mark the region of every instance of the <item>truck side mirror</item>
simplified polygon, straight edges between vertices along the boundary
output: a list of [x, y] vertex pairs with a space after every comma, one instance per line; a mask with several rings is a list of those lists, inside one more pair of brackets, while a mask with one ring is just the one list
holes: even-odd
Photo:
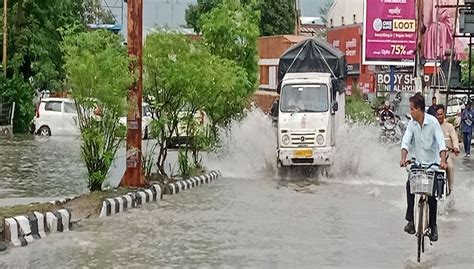
[[333, 112], [337, 112], [338, 110], [338, 102], [337, 101], [333, 101], [332, 106], [332, 110]]

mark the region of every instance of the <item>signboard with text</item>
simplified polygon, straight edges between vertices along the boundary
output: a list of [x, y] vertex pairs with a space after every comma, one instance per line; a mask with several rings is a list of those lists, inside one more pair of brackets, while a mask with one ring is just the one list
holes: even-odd
[[[393, 91], [396, 92], [400, 91], [403, 92], [415, 92], [415, 78], [412, 72], [402, 73], [397, 71], [392, 78], [390, 73], [375, 73], [376, 89], [377, 92], [390, 92], [392, 89], [393, 84]], [[432, 77], [431, 75], [424, 75], [423, 86], [430, 85]]]
[[353, 75], [360, 74], [361, 52], [362, 48], [361, 41], [362, 38], [361, 27], [360, 25], [354, 25], [341, 28], [328, 29], [327, 38], [328, 42], [345, 54], [346, 58], [347, 65], [348, 71], [348, 75]]
[[372, 65], [414, 65], [416, 42], [416, 17], [415, 0], [364, 0], [364, 20], [363, 43], [363, 64]]

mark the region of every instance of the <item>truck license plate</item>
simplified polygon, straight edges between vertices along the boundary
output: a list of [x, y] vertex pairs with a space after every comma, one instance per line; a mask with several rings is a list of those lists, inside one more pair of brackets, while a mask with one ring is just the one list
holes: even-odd
[[296, 158], [305, 158], [312, 157], [313, 155], [313, 150], [311, 149], [306, 149], [302, 150], [296, 150], [293, 152], [293, 156]]

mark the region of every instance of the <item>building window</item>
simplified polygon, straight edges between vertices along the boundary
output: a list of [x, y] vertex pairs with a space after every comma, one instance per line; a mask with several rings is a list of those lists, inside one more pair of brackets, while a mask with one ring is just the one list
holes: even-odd
[[356, 14], [353, 14], [353, 23], [356, 24], [357, 23], [356, 18]]
[[332, 29], [333, 25], [333, 19], [330, 19], [330, 26]]
[[344, 22], [344, 16], [342, 16], [341, 19], [341, 25], [344, 26], [345, 25]]

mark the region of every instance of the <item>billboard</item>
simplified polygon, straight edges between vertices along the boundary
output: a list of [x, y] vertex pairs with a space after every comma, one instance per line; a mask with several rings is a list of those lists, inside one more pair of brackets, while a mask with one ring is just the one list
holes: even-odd
[[372, 65], [398, 65], [413, 66], [414, 64], [416, 43], [416, 15], [415, 0], [364, 0], [364, 20], [363, 43], [363, 64]]
[[342, 28], [338, 28], [328, 29], [327, 38], [328, 42], [345, 54], [347, 63], [347, 71], [348, 75], [353, 75], [360, 74], [361, 70], [361, 60], [362, 44], [361, 46], [362, 38], [362, 31], [360, 25], [355, 25]]
[[[394, 74], [393, 79], [390, 73], [386, 72], [385, 72], [375, 74], [376, 88], [376, 92], [390, 92], [393, 85], [393, 91], [397, 92], [401, 91], [402, 92], [415, 92], [415, 78], [412, 72], [398, 72]], [[424, 75], [422, 83], [424, 87], [431, 85], [432, 75]]]

